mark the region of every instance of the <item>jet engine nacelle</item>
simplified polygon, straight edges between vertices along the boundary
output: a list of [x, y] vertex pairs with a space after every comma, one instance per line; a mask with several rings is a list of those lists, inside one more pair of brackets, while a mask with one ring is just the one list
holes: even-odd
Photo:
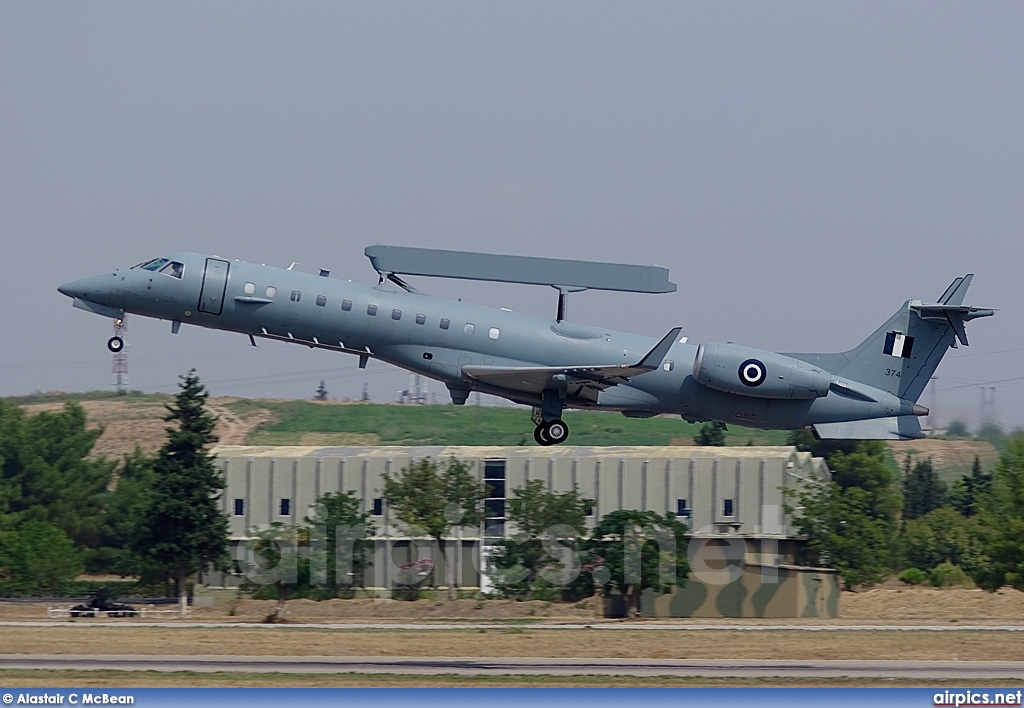
[[693, 368], [693, 376], [696, 381], [712, 389], [751, 397], [781, 399], [811, 399], [828, 395], [832, 375], [806, 362], [780, 354], [731, 344], [708, 343], [699, 345]]

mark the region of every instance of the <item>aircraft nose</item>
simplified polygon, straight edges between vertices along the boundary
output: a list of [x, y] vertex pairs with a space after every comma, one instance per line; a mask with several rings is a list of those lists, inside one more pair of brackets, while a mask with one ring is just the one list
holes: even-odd
[[112, 278], [111, 274], [92, 276], [64, 283], [57, 288], [60, 293], [73, 299], [82, 299], [103, 304], [116, 305], [113, 301], [123, 294], [116, 281], [116, 272]]
[[71, 298], [78, 298], [83, 297], [87, 291], [87, 282], [89, 278], [70, 281], [59, 286], [58, 291], [62, 294]]

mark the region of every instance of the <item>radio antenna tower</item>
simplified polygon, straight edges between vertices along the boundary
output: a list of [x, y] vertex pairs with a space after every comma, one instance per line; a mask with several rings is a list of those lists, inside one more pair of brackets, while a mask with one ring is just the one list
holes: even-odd
[[112, 354], [112, 388], [119, 394], [127, 393], [129, 384], [128, 373], [128, 361], [126, 349], [123, 342], [126, 340], [128, 327], [126, 318], [113, 320], [113, 337], [121, 339], [122, 346]]

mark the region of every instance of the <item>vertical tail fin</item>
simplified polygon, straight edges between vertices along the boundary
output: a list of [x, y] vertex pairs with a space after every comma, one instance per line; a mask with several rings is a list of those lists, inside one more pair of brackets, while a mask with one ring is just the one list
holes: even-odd
[[995, 311], [963, 306], [963, 301], [974, 275], [970, 274], [953, 281], [935, 304], [926, 304], [912, 300], [908, 301], [870, 336], [854, 349], [838, 354], [792, 355], [816, 364], [837, 375], [889, 392], [905, 400], [916, 403], [948, 348], [968, 344], [964, 324], [970, 320], [993, 315]]

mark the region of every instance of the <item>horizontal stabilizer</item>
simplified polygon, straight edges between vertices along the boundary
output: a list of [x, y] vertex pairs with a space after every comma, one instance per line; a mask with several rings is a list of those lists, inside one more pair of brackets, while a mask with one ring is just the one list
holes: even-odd
[[383, 277], [393, 278], [396, 274], [551, 286], [566, 289], [593, 289], [643, 293], [668, 293], [677, 291], [677, 285], [668, 280], [669, 270], [663, 267], [532, 257], [516, 256], [445, 250], [378, 245], [366, 247], [364, 252], [377, 272]]
[[918, 416], [898, 416], [893, 417], [865, 420], [834, 423], [813, 424], [814, 431], [820, 439], [884, 440], [907, 440], [924, 438]]

